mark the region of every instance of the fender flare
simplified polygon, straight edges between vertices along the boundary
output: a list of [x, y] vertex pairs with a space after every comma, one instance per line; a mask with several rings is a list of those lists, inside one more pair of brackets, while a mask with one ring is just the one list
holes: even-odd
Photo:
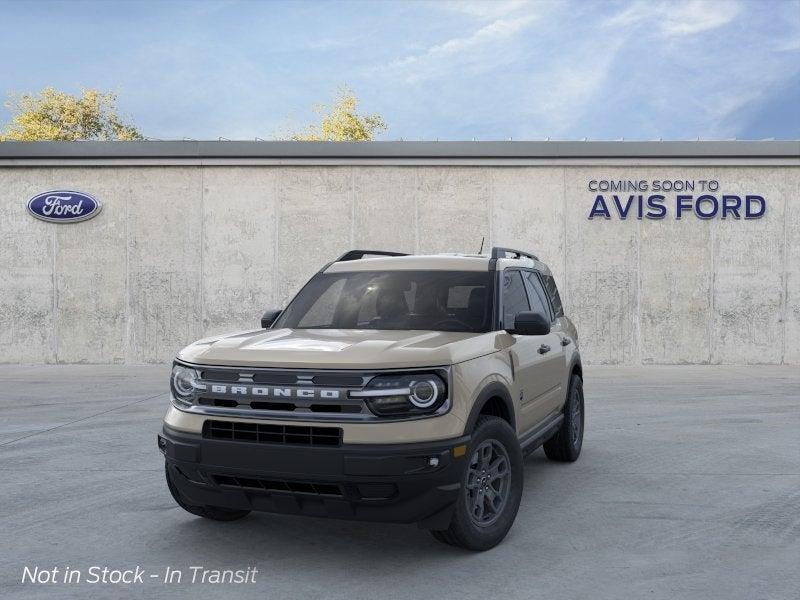
[[574, 356], [569, 366], [568, 372], [570, 373], [570, 379], [574, 370], [578, 369], [577, 370], [579, 376], [583, 379], [583, 373], [581, 360], [579, 356]]
[[562, 414], [568, 399], [571, 387], [571, 382], [573, 374], [577, 374], [583, 381], [583, 374], [581, 361], [579, 356], [575, 356], [570, 363], [568, 370], [569, 375], [567, 382], [564, 399], [561, 409]]
[[516, 430], [516, 416], [515, 409], [510, 392], [506, 386], [499, 382], [492, 382], [485, 386], [478, 395], [474, 402], [468, 418], [465, 429], [465, 433], [469, 433], [473, 430], [478, 419], [481, 411], [488, 400], [494, 397], [498, 397], [502, 400], [508, 414], [511, 428]]

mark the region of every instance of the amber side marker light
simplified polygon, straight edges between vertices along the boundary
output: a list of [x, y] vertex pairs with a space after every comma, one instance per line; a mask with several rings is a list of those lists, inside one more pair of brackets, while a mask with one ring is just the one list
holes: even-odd
[[460, 445], [453, 448], [453, 456], [457, 458], [465, 455], [467, 446], [465, 445]]

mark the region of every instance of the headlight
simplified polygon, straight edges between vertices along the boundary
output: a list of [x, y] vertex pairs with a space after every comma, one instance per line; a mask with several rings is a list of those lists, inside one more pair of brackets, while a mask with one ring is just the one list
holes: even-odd
[[424, 409], [430, 407], [436, 403], [443, 391], [443, 386], [437, 384], [436, 380], [432, 380], [413, 381], [410, 386], [410, 393], [409, 400], [415, 407]]
[[199, 378], [198, 372], [194, 369], [178, 364], [173, 365], [171, 377], [171, 390], [174, 398], [179, 401], [185, 404], [191, 404], [194, 398], [195, 392], [198, 388], [197, 382]]
[[442, 408], [447, 399], [447, 389], [444, 379], [435, 373], [410, 373], [395, 375], [380, 375], [373, 378], [363, 390], [350, 392], [351, 397], [364, 399], [370, 411], [379, 416], [393, 416], [398, 417], [431, 414]]

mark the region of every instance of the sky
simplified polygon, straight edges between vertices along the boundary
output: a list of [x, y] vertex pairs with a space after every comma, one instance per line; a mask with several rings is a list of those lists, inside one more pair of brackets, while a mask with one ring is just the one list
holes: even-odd
[[[101, 2], [0, 0], [0, 94], [35, 92], [48, 85], [76, 94], [83, 87], [117, 92], [119, 108], [146, 136], [159, 139], [270, 139], [295, 131], [314, 120], [313, 105], [332, 101], [337, 87], [345, 83], [357, 93], [362, 112], [381, 114], [389, 126], [380, 139], [432, 140], [649, 139], [800, 139], [800, 0], [731, 0], [529, 1], [525, 0], [280, 2], [246, 0]], [[10, 120], [10, 111], [1, 108], [0, 124]]]

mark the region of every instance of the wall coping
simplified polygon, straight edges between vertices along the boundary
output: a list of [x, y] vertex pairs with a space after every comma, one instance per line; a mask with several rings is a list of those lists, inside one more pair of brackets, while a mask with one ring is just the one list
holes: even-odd
[[695, 164], [745, 165], [750, 164], [800, 165], [800, 140], [782, 141], [765, 140], [759, 141], [431, 141], [324, 142], [264, 141], [153, 141], [119, 142], [88, 141], [78, 142], [0, 142], [0, 166], [73, 165], [130, 165], [301, 164], [475, 165], [504, 166], [562, 164]]

